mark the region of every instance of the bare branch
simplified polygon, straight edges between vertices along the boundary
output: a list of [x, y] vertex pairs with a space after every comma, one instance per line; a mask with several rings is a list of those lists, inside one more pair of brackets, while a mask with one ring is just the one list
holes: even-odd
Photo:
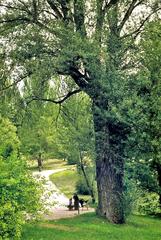
[[20, 15], [19, 17], [12, 19], [5, 19], [0, 21], [0, 23], [6, 23], [19, 22], [19, 21], [22, 22], [28, 22], [32, 21], [28, 18], [23, 16], [21, 17]]
[[36, 0], [34, 0], [32, 1], [33, 7], [33, 19], [35, 23], [37, 20], [38, 13], [37, 8], [37, 4]]
[[161, 6], [160, 8], [158, 8], [154, 11], [149, 14], [146, 18], [142, 20], [140, 25], [137, 29], [132, 32], [121, 37], [121, 39], [123, 39], [131, 36], [132, 37], [133, 36], [135, 40], [137, 36], [141, 33], [142, 29], [147, 21], [149, 20], [151, 16], [160, 10], [161, 10]]
[[61, 106], [63, 105], [59, 104], [59, 108], [58, 113], [55, 119], [56, 126], [57, 128], [58, 119], [60, 115], [61, 111]]
[[24, 3], [26, 2], [19, 0], [18, 1], [19, 3], [25, 7], [27, 13], [28, 12], [30, 14], [32, 14], [27, 5], [27, 4]]
[[47, 0], [47, 1], [51, 8], [55, 13], [57, 15], [57, 19], [58, 18], [62, 19], [63, 17], [61, 13], [54, 3], [54, 1], [52, 0]]
[[46, 10], [43, 11], [50, 15], [54, 16], [57, 20], [58, 18], [58, 16], [53, 12]]
[[134, 9], [144, 1], [145, 0], [142, 0], [137, 3], [137, 0], [133, 0], [125, 14], [123, 19], [119, 26], [119, 30], [121, 31], [121, 30], [131, 15]]
[[0, 7], [3, 7], [9, 9], [18, 10], [27, 12], [27, 10], [17, 7], [10, 5], [0, 4]]
[[22, 77], [16, 81], [15, 81], [11, 84], [1, 89], [0, 92], [2, 92], [16, 85], [23, 80], [31, 75], [32, 73], [31, 72], [26, 75]]
[[46, 98], [42, 98], [38, 96], [31, 96], [31, 99], [26, 103], [27, 105], [33, 101], [40, 101], [51, 102], [57, 104], [61, 104], [67, 100], [67, 99], [76, 94], [82, 91], [80, 90], [82, 89], [76, 89], [76, 90], [69, 92], [68, 93], [65, 97], [59, 100], [50, 99]]

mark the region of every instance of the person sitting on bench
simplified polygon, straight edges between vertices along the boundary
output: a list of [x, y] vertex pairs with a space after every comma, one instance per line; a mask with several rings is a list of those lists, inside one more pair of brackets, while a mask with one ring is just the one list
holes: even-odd
[[73, 198], [70, 198], [69, 201], [69, 205], [67, 207], [70, 209], [68, 210], [73, 210], [74, 207], [73, 202]]

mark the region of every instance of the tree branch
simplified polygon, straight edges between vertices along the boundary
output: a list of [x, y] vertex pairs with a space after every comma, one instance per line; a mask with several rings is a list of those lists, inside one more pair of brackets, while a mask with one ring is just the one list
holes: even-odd
[[67, 99], [76, 94], [82, 91], [80, 90], [82, 89], [77, 89], [75, 90], [70, 92], [69, 91], [65, 97], [59, 100], [50, 99], [46, 98], [42, 98], [37, 96], [31, 96], [31, 99], [25, 103], [27, 104], [27, 105], [33, 101], [42, 101], [51, 102], [57, 104], [61, 104], [67, 100]]
[[114, 5], [118, 3], [120, 1], [118, 0], [111, 0], [108, 4], [107, 1], [103, 10], [105, 12], [109, 9]]
[[4, 3], [0, 4], [0, 7], [3, 7], [8, 9], [19, 10], [27, 13], [31, 15], [31, 13], [27, 7], [23, 2], [19, 0], [20, 3], [22, 3], [20, 4], [24, 6], [20, 7], [22, 6], [19, 7], [15, 7], [17, 6], [11, 5], [9, 2], [7, 6], [7, 4], [2, 4]]
[[142, 21], [140, 25], [137, 29], [132, 32], [121, 37], [121, 39], [123, 39], [127, 37], [131, 37], [130, 36], [132, 37], [134, 34], [134, 39], [136, 39], [136, 38], [140, 33], [142, 30], [141, 30], [146, 22], [150, 19], [151, 16], [160, 10], [161, 10], [161, 6], [160, 8], [157, 8], [156, 10], [152, 12], [143, 20]]
[[137, 0], [133, 0], [125, 14], [123, 19], [119, 26], [119, 30], [121, 31], [121, 30], [125, 24], [127, 20], [128, 20], [132, 13], [134, 9], [144, 1], [145, 0], [142, 0], [137, 3]]
[[57, 17], [58, 18], [62, 19], [63, 17], [61, 13], [54, 3], [54, 1], [52, 0], [47, 0], [48, 3], [51, 8], [55, 13]]
[[85, 75], [84, 75], [81, 73], [79, 71], [76, 67], [72, 66], [70, 66], [69, 71], [70, 76], [71, 76], [77, 85], [82, 89], [88, 88], [87, 87], [88, 83], [85, 79]]
[[26, 75], [22, 77], [16, 81], [15, 81], [11, 84], [1, 89], [0, 88], [0, 92], [2, 92], [16, 85], [27, 77], [29, 77], [32, 73], [31, 72]]
[[72, 61], [70, 61], [66, 63], [66, 65], [67, 69], [63, 70], [57, 69], [57, 71], [56, 72], [61, 75], [68, 75], [72, 77], [74, 81], [79, 87], [82, 90], [87, 90], [89, 81], [90, 79], [91, 78], [87, 76], [87, 73], [83, 74], [79, 71]]
[[0, 4], [0, 7], [3, 7], [9, 9], [18, 10], [28, 12], [24, 9], [20, 8], [10, 5]]
[[96, 29], [96, 39], [99, 43], [100, 44], [101, 44], [102, 34], [102, 32], [103, 24], [106, 12], [113, 6], [117, 4], [120, 1], [118, 0], [111, 0], [108, 4], [107, 1], [105, 5], [103, 9], [103, 0], [97, 0], [97, 14]]
[[18, 0], [19, 3], [25, 7], [27, 13], [31, 14], [32, 16], [32, 14], [27, 5], [27, 3], [26, 5], [24, 1]]
[[31, 20], [29, 18], [25, 17], [21, 16], [23, 17], [20, 16], [19, 17], [12, 19], [5, 19], [0, 21], [0, 23], [10, 23], [19, 21], [22, 22], [20, 21], [25, 22], [30, 22]]
[[82, 0], [81, 1], [79, 0], [74, 0], [74, 19], [76, 27], [76, 29], [82, 36], [86, 36], [85, 22], [84, 9], [84, 5]]

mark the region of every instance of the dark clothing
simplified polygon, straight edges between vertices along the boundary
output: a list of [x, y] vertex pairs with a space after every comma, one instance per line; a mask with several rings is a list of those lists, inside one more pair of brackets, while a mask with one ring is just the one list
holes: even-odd
[[73, 198], [74, 200], [74, 208], [75, 210], [79, 210], [79, 199], [77, 195], [78, 194], [74, 194]]

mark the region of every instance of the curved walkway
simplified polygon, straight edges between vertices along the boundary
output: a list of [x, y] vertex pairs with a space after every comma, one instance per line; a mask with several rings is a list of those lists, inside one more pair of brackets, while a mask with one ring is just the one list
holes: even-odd
[[[64, 171], [67, 169], [65, 168], [61, 168], [63, 169], [49, 170], [44, 170], [41, 172], [33, 172], [33, 176], [42, 181], [44, 180], [44, 189], [45, 189], [44, 193], [42, 197], [42, 201], [44, 202], [44, 206], [48, 213], [44, 216], [45, 219], [49, 219], [51, 220], [65, 218], [73, 217], [77, 215], [78, 215], [78, 211], [69, 211], [66, 206], [68, 205], [69, 201], [69, 200], [56, 186], [50, 179], [49, 176], [53, 174], [59, 172]], [[80, 214], [87, 212], [92, 212], [95, 210], [91, 208], [89, 209], [83, 209], [83, 212], [80, 208]]]

